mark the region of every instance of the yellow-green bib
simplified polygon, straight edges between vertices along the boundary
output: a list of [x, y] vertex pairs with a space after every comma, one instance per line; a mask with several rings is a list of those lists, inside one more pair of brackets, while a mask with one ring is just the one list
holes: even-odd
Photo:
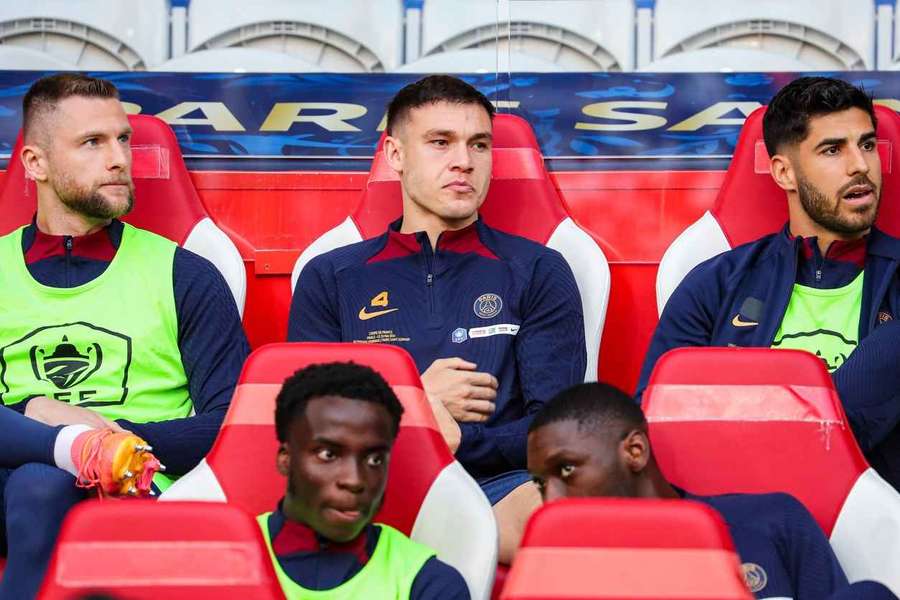
[[822, 289], [795, 284], [783, 320], [772, 344], [772, 348], [786, 348], [806, 350], [821, 358], [830, 372], [840, 367], [850, 354], [857, 347], [864, 272], [860, 273], [852, 282], [840, 288]]
[[94, 410], [108, 418], [144, 422], [169, 420], [191, 415], [193, 407], [178, 345], [177, 317], [172, 278], [175, 244], [157, 235], [125, 224], [120, 245], [111, 263], [101, 275], [78, 287], [58, 288], [41, 285], [28, 272], [21, 247], [22, 228], [0, 238], [0, 290], [3, 296], [0, 318], [0, 401], [7, 406], [40, 395]]
[[376, 524], [381, 530], [375, 550], [369, 560], [357, 574], [339, 586], [326, 590], [307, 590], [296, 583], [283, 571], [273, 551], [268, 529], [268, 518], [271, 513], [265, 513], [256, 517], [260, 527], [280, 584], [287, 600], [352, 600], [366, 598], [385, 600], [408, 600], [414, 580], [424, 563], [436, 553], [426, 546], [413, 541], [392, 527], [382, 524]]

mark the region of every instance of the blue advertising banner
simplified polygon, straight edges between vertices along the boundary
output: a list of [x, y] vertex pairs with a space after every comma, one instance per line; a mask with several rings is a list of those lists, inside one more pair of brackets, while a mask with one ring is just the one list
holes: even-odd
[[[798, 74], [766, 73], [645, 74], [641, 73], [599, 73], [483, 74], [462, 76], [494, 101], [499, 111], [517, 114], [531, 122], [550, 168], [570, 170], [637, 169], [725, 169], [745, 117]], [[157, 115], [172, 125], [191, 169], [272, 170], [366, 169], [384, 125], [385, 107], [397, 90], [421, 76], [405, 74], [261, 74], [110, 72], [91, 74], [109, 79], [118, 86], [128, 111]], [[31, 83], [45, 73], [26, 71], [0, 71], [0, 156], [7, 160], [21, 123], [21, 99]], [[900, 110], [900, 72], [841, 72], [829, 74], [865, 87], [880, 102]]]

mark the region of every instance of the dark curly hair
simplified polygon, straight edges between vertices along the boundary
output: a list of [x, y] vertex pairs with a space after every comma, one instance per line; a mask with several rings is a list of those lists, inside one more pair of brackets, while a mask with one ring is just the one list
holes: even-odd
[[275, 421], [277, 438], [282, 443], [287, 441], [290, 424], [296, 418], [304, 414], [308, 401], [317, 397], [334, 396], [375, 403], [384, 407], [392, 417], [394, 437], [398, 430], [403, 408], [396, 395], [379, 373], [369, 367], [350, 362], [333, 362], [329, 363], [310, 365], [297, 371], [286, 379], [276, 399]]

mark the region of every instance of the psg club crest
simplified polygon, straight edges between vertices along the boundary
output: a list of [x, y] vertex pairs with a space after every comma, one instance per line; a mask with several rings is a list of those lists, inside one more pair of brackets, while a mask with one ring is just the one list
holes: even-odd
[[131, 362], [131, 337], [84, 322], [76, 323], [38, 327], [19, 339], [0, 348], [0, 401], [5, 404], [15, 404], [33, 396], [40, 395], [84, 407], [123, 404], [128, 392], [128, 373]]
[[495, 317], [501, 312], [503, 304], [501, 297], [493, 293], [484, 293], [476, 299], [473, 307], [475, 315], [483, 319], [489, 319]]

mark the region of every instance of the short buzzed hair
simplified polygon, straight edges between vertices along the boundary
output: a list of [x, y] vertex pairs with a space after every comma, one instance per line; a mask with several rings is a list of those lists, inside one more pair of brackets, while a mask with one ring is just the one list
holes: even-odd
[[596, 431], [612, 427], [621, 430], [623, 436], [636, 429], [647, 432], [647, 421], [640, 406], [628, 394], [609, 384], [600, 382], [578, 384], [561, 392], [545, 404], [535, 417], [529, 427], [529, 433], [547, 425], [564, 421], [576, 421], [580, 431]]
[[398, 124], [408, 117], [411, 110], [425, 105], [443, 102], [455, 104], [473, 104], [480, 105], [492, 120], [495, 113], [494, 107], [488, 99], [473, 86], [459, 78], [446, 75], [430, 75], [404, 87], [397, 93], [388, 105], [386, 131], [388, 135], [393, 135]]
[[33, 135], [37, 124], [47, 115], [55, 110], [60, 101], [69, 97], [76, 96], [105, 99], [119, 99], [119, 93], [115, 85], [109, 81], [77, 73], [61, 73], [40, 78], [30, 87], [23, 99], [23, 134], [26, 141]]

